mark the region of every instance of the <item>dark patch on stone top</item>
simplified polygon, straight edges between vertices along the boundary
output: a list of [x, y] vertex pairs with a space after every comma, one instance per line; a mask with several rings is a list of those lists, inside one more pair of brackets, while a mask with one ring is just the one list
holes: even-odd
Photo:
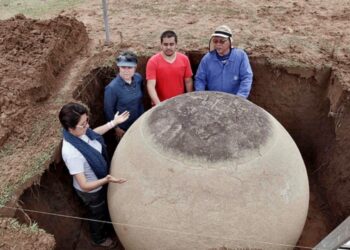
[[272, 133], [272, 126], [266, 113], [262, 111], [259, 107], [245, 100], [233, 95], [216, 92], [194, 92], [173, 98], [154, 108], [146, 121], [146, 125], [149, 130], [154, 143], [160, 145], [164, 150], [187, 155], [191, 157], [196, 157], [203, 158], [211, 162], [231, 160], [236, 160], [245, 157], [254, 150], [257, 151], [267, 143], [268, 139]]

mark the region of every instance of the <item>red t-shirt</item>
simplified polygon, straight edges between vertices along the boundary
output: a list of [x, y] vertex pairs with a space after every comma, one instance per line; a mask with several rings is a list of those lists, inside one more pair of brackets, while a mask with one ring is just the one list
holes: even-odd
[[160, 53], [158, 53], [150, 58], [147, 63], [146, 70], [146, 80], [156, 80], [156, 91], [160, 101], [162, 101], [181, 94], [185, 93], [184, 79], [192, 77], [192, 72], [189, 60], [187, 56], [181, 53], [176, 52], [176, 58], [174, 62], [170, 63], [166, 61]]

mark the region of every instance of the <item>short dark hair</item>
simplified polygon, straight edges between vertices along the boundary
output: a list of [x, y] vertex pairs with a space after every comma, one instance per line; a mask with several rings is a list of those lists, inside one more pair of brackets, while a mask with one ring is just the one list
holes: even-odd
[[162, 44], [164, 38], [169, 38], [174, 37], [175, 39], [176, 44], [177, 42], [177, 36], [175, 32], [171, 30], [166, 30], [168, 31], [164, 31], [161, 35], [160, 40]]
[[76, 103], [70, 102], [72, 103], [65, 104], [61, 109], [59, 113], [59, 119], [61, 124], [63, 128], [67, 130], [70, 128], [75, 128], [77, 125], [80, 119], [83, 114], [88, 114], [88, 110], [84, 105], [77, 103]]

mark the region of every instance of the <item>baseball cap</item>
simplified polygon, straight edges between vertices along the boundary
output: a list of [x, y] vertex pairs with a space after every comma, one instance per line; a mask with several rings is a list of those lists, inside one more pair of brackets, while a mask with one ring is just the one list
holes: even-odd
[[228, 38], [230, 40], [231, 46], [233, 42], [233, 34], [230, 28], [226, 25], [220, 25], [215, 29], [214, 33], [211, 34], [211, 37], [209, 43], [209, 49], [212, 50], [213, 50], [214, 47], [212, 42], [212, 38], [215, 37], [219, 37]]
[[231, 29], [226, 25], [221, 25], [216, 28], [214, 32], [211, 36], [212, 37], [216, 36], [221, 37], [228, 38], [232, 38], [233, 35]]

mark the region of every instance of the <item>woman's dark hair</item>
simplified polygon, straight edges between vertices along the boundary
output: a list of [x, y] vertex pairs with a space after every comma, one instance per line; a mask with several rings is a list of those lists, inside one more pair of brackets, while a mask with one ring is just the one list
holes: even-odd
[[164, 38], [169, 38], [174, 37], [175, 39], [175, 43], [177, 43], [177, 36], [175, 32], [171, 30], [166, 30], [168, 31], [164, 31], [161, 35], [160, 40], [162, 44]]
[[64, 129], [68, 130], [68, 128], [75, 128], [83, 114], [88, 114], [88, 109], [83, 105], [78, 103], [74, 103], [72, 102], [67, 104], [62, 107], [59, 113], [59, 118], [60, 122]]

